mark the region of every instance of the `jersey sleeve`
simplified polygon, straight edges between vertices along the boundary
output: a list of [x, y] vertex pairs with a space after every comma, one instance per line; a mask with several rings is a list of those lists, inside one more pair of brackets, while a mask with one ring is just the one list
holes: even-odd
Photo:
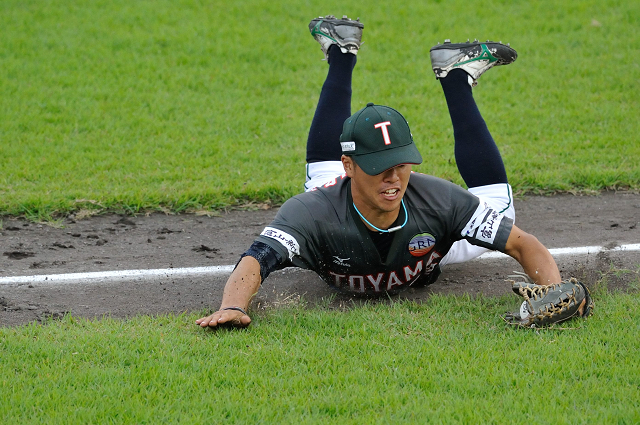
[[503, 252], [513, 224], [512, 220], [491, 206], [491, 199], [483, 199], [456, 184], [436, 177], [414, 173], [411, 182], [419, 197], [412, 204], [418, 206], [423, 203], [429, 215], [425, 215], [425, 219], [432, 220], [431, 224], [436, 232], [440, 229], [449, 246], [455, 242], [464, 239], [474, 245]]
[[313, 256], [309, 254], [314, 250], [312, 243], [313, 226], [315, 226], [315, 221], [305, 204], [295, 197], [286, 201], [280, 209], [271, 223], [265, 227], [256, 240], [268, 245], [278, 253], [281, 260], [280, 268], [292, 265], [309, 269], [313, 269]]
[[461, 236], [472, 244], [494, 250], [504, 252], [507, 240], [511, 232], [513, 225], [513, 220], [495, 209], [485, 200], [479, 198], [479, 203], [472, 215], [460, 233]]
[[[513, 225], [513, 220], [503, 214], [492, 206], [489, 199], [483, 199], [455, 184], [432, 178], [430, 184], [431, 192], [436, 194], [429, 198], [428, 202], [437, 206], [443, 220], [448, 223], [447, 228], [452, 241], [464, 239], [472, 244], [493, 250], [504, 252], [505, 246]], [[444, 196], [445, 192], [449, 196]]]

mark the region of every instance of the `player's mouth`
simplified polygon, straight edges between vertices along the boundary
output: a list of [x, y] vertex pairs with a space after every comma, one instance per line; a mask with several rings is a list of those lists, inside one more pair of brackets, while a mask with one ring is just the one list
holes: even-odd
[[381, 192], [381, 194], [385, 200], [393, 201], [397, 199], [398, 198], [400, 193], [400, 189], [396, 188], [391, 188]]

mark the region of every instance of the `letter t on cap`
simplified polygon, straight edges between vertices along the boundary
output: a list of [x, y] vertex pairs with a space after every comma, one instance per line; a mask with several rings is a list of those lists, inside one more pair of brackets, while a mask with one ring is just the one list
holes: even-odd
[[388, 131], [387, 126], [391, 125], [391, 121], [387, 121], [385, 122], [379, 123], [374, 126], [374, 128], [381, 128], [385, 144], [386, 145], [392, 144], [391, 143], [391, 142]]

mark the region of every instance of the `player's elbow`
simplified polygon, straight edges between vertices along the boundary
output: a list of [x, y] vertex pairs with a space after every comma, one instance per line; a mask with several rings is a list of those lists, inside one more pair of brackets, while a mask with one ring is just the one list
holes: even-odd
[[546, 249], [534, 235], [527, 233], [514, 226], [506, 244], [505, 253], [507, 254], [519, 262], [521, 262], [526, 256], [528, 252], [535, 251], [542, 249]]

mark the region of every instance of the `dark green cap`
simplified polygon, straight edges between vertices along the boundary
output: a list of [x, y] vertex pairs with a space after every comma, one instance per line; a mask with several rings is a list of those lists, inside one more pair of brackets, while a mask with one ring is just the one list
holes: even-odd
[[400, 164], [418, 164], [422, 163], [422, 158], [414, 143], [410, 129], [407, 122], [399, 112], [390, 107], [368, 103], [366, 107], [356, 112], [343, 123], [343, 130], [340, 139], [343, 154], [352, 157], [359, 167], [366, 173], [370, 175], [376, 175]]

